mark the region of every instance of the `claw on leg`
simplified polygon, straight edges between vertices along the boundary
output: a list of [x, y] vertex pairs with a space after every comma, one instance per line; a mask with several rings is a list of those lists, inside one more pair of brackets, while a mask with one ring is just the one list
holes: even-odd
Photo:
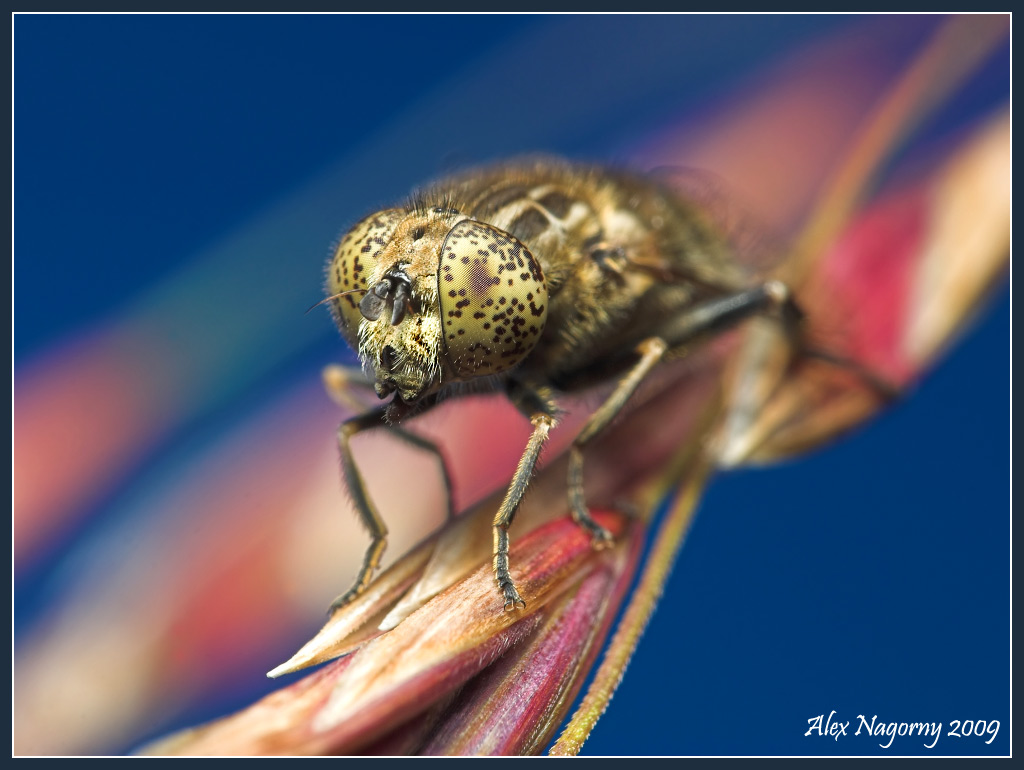
[[513, 611], [518, 607], [525, 609], [526, 604], [516, 588], [509, 572], [508, 543], [507, 529], [495, 527], [495, 548], [494, 563], [495, 579], [504, 599], [504, 608], [506, 612]]
[[600, 526], [597, 532], [592, 533], [592, 547], [596, 550], [603, 550], [612, 547], [614, 544], [614, 538], [608, 530]]
[[374, 534], [372, 541], [365, 554], [362, 565], [351, 587], [333, 600], [328, 610], [328, 615], [332, 615], [337, 610], [347, 605], [364, 592], [372, 580], [374, 574], [380, 564], [381, 559], [386, 547], [386, 528], [383, 534]]
[[344, 607], [353, 601], [358, 596], [362, 593], [362, 589], [358, 590], [354, 587], [332, 600], [327, 612], [328, 616], [332, 615], [338, 610]]
[[582, 448], [578, 445], [571, 448], [569, 462], [569, 491], [570, 511], [573, 520], [592, 537], [592, 545], [597, 551], [614, 545], [614, 539], [610, 532], [595, 521], [590, 514], [584, 499], [582, 477], [583, 457]]
[[589, 513], [584, 510], [581, 512], [573, 511], [572, 516], [573, 520], [586, 531], [590, 534], [592, 547], [596, 550], [602, 550], [614, 546], [614, 537], [607, 529], [598, 524], [590, 517]]
[[518, 608], [522, 609], [526, 609], [526, 604], [518, 592], [513, 583], [509, 582], [499, 585], [505, 599], [504, 607], [504, 611], [511, 612]]

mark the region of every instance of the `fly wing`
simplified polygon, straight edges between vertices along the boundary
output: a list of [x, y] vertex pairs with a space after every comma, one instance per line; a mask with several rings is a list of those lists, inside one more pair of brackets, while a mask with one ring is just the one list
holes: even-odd
[[676, 165], [665, 165], [650, 170], [649, 176], [660, 185], [693, 205], [727, 241], [736, 259], [749, 275], [752, 282], [778, 265], [785, 253], [782, 238], [772, 232], [771, 227], [757, 219], [750, 206], [741, 201], [741, 195], [723, 176], [705, 169]]

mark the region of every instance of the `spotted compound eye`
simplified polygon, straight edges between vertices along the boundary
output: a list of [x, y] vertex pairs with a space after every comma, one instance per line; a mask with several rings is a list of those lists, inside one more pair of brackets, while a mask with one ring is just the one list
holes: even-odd
[[[398, 224], [408, 214], [400, 209], [389, 209], [370, 215], [358, 223], [344, 236], [327, 267], [327, 290], [329, 296], [356, 289], [367, 289], [367, 283], [380, 253], [389, 242]], [[359, 324], [363, 318], [359, 305], [365, 294], [355, 293], [333, 299], [331, 303], [338, 326], [350, 344], [357, 349]]]
[[536, 346], [544, 327], [547, 310], [547, 286], [539, 264], [527, 248], [513, 236], [487, 224], [466, 220], [456, 225], [448, 234], [441, 249], [438, 271], [439, 297], [445, 350], [449, 365], [458, 376], [465, 379], [499, 373], [517, 365]]

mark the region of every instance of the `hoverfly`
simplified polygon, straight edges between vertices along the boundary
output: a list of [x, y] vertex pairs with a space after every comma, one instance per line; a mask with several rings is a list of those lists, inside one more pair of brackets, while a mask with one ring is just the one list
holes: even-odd
[[[334, 601], [332, 610], [348, 603], [368, 586], [386, 545], [387, 529], [360, 476], [349, 444], [354, 435], [371, 428], [395, 425], [461, 391], [502, 391], [534, 427], [493, 524], [493, 568], [506, 611], [525, 606], [509, 571], [509, 530], [549, 434], [559, 421], [558, 396], [615, 380], [614, 388], [581, 429], [571, 447], [567, 482], [570, 513], [599, 549], [610, 544], [612, 535], [591, 518], [583, 492], [584, 449], [621, 411], [642, 380], [661, 361], [683, 354], [694, 344], [757, 314], [774, 315], [796, 340], [800, 314], [785, 284], [777, 280], [757, 281], [740, 264], [732, 245], [706, 213], [655, 178], [549, 159], [532, 159], [478, 171], [443, 181], [417, 195], [407, 206], [386, 209], [362, 219], [342, 239], [327, 265], [327, 297], [342, 334], [357, 351], [377, 396], [390, 402], [342, 423], [338, 433], [342, 467], [358, 513], [372, 536], [353, 587]], [[353, 378], [327, 376], [328, 389], [346, 388]], [[416, 444], [441, 454], [422, 438]]]

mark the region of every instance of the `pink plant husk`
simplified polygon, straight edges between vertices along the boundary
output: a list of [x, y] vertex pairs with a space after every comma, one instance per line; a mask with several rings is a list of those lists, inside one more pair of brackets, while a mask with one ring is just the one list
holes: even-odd
[[630, 580], [643, 541], [641, 524], [618, 513], [599, 513], [597, 519], [614, 533], [621, 544], [607, 551], [595, 552], [584, 532], [564, 517], [542, 526], [522, 538], [511, 551], [527, 609], [514, 612], [495, 612], [497, 597], [490, 568], [485, 564], [423, 605], [401, 623], [312, 675], [270, 696], [237, 715], [172, 737], [145, 748], [149, 754], [307, 754], [371, 752], [376, 753], [519, 753], [544, 747], [559, 724], [580, 684], [579, 670], [586, 671], [601, 645]]

